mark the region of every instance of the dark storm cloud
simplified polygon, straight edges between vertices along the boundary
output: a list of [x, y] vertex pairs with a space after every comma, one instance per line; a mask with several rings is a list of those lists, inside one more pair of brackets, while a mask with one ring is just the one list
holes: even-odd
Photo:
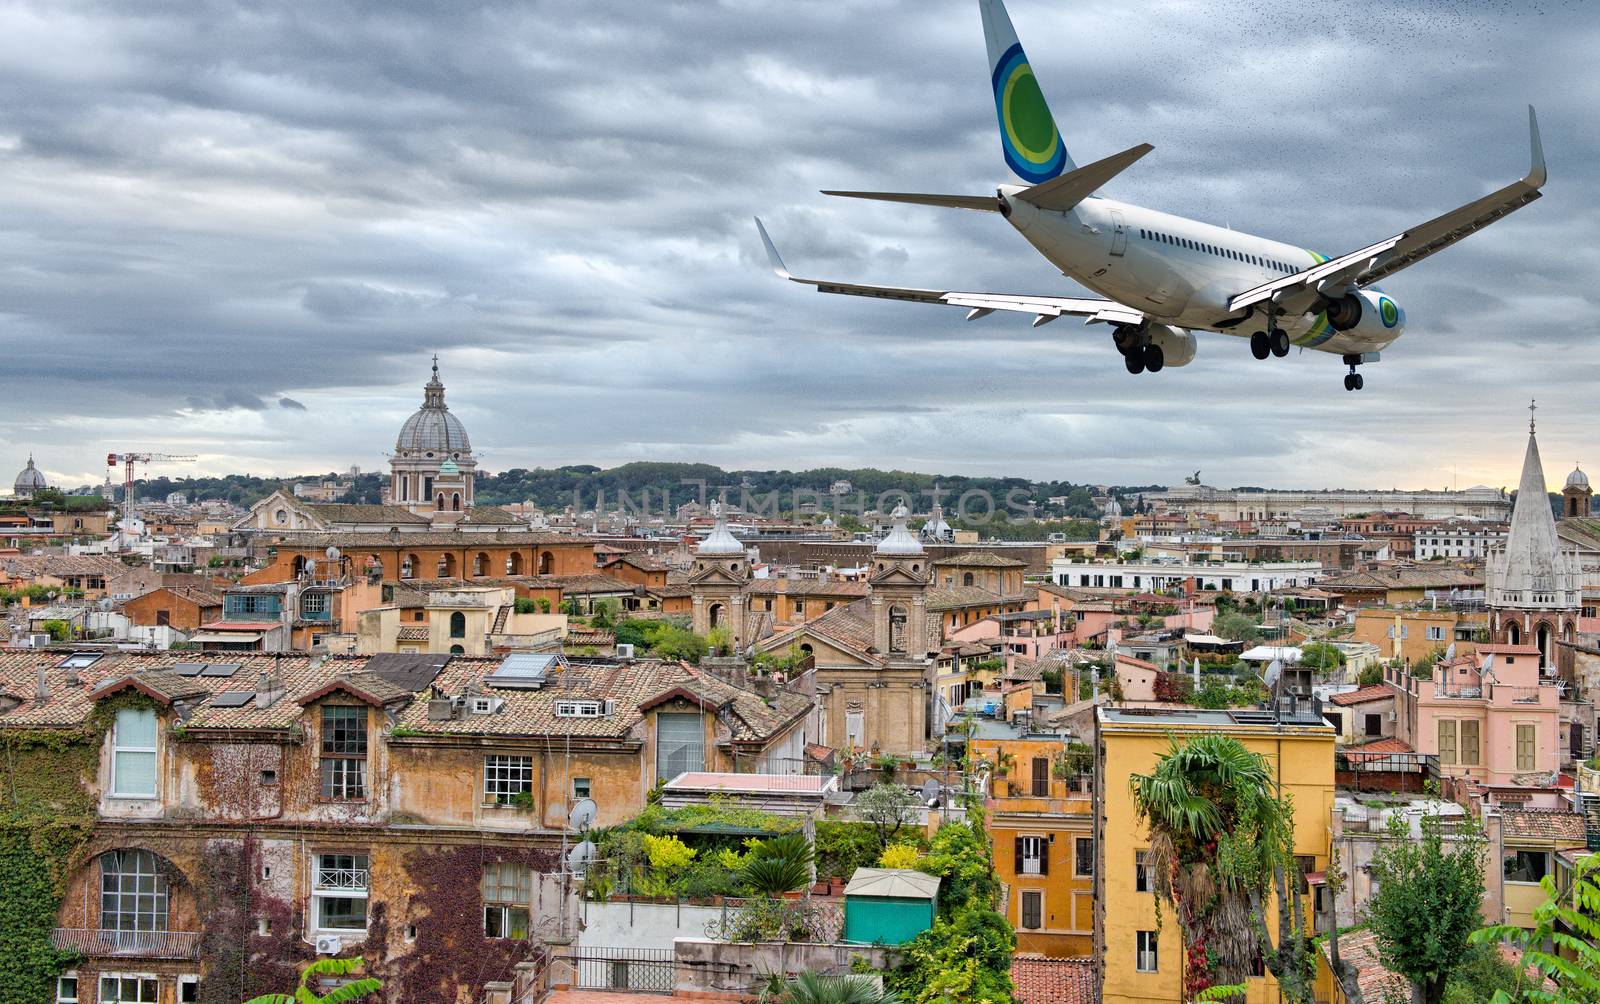
[[1354, 397], [1339, 390], [1337, 360], [1310, 354], [1257, 365], [1238, 341], [1206, 336], [1193, 366], [1137, 380], [1124, 375], [1103, 329], [996, 316], [967, 325], [956, 311], [817, 295], [772, 277], [749, 218], [761, 214], [796, 272], [920, 286], [1056, 292], [1073, 288], [993, 215], [829, 200], [821, 187], [986, 193], [1003, 180], [974, 3], [774, 3], [244, 4], [37, 3], [0, 9], [0, 310], [7, 407], [0, 442], [32, 444], [55, 475], [95, 477], [107, 443], [198, 452], [213, 470], [293, 471], [377, 464], [438, 352], [451, 401], [491, 468], [668, 457], [764, 467], [832, 463], [1164, 482], [1200, 466], [1222, 483], [1445, 484], [1454, 475], [1509, 478], [1524, 399], [1540, 396], [1550, 450], [1582, 450], [1583, 392], [1599, 378], [1596, 79], [1587, 69], [1600, 27], [1581, 4], [1498, 5], [1431, 2], [1158, 4], [1012, 0], [1011, 11], [1073, 153], [1082, 163], [1147, 140], [1157, 150], [1113, 184], [1112, 195], [1337, 253], [1403, 229], [1506, 183], [1525, 169], [1524, 102], [1538, 103], [1553, 177], [1545, 200], [1386, 283], [1409, 311], [1411, 329]]

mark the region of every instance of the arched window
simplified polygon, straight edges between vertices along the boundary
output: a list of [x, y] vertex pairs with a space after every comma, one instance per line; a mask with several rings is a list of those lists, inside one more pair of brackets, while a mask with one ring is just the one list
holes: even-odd
[[508, 556], [506, 560], [506, 569], [508, 575], [519, 576], [523, 574], [523, 560], [522, 555], [518, 552], [513, 551]]
[[454, 655], [463, 655], [465, 654], [463, 646], [458, 644], [450, 646], [449, 654]]
[[554, 574], [554, 556], [552, 552], [548, 551], [540, 552], [539, 559], [539, 569], [538, 574], [543, 575], [549, 575]]
[[708, 629], [714, 629], [718, 627], [722, 618], [723, 608], [723, 604], [712, 604], [708, 611]]
[[437, 497], [436, 508], [442, 512], [446, 507], [445, 502], [445, 497], [443, 493], [440, 493]]
[[461, 511], [461, 495], [458, 493], [453, 493], [452, 498], [452, 511]]
[[452, 578], [456, 576], [457, 572], [457, 567], [455, 558], [453, 554], [446, 553], [442, 555], [439, 561], [439, 576], [445, 578]]
[[1521, 643], [1521, 635], [1520, 626], [1514, 621], [1508, 624], [1506, 639], [1508, 644], [1513, 645], [1517, 645]]
[[450, 623], [449, 636], [452, 638], [464, 638], [466, 629], [466, 619], [463, 612], [459, 611], [453, 611], [450, 616]]
[[100, 856], [101, 886], [101, 912], [100, 929], [108, 931], [167, 931], [169, 893], [167, 873], [156, 855], [146, 850], [127, 849], [110, 851]]
[[482, 576], [488, 574], [489, 560], [487, 553], [479, 552], [474, 559], [472, 575], [477, 576]]
[[969, 587], [974, 585], [974, 575], [970, 572], [963, 573], [963, 580], [962, 585]]
[[1550, 652], [1551, 630], [1547, 624], [1542, 623], [1537, 626], [1535, 635], [1536, 645], [1539, 650], [1539, 664], [1542, 669], [1549, 664]]
[[304, 574], [306, 560], [305, 555], [296, 555], [293, 562], [293, 575], [297, 578]]
[[907, 649], [906, 629], [907, 617], [906, 609], [899, 606], [893, 606], [888, 610], [889, 624], [889, 649], [891, 653], [905, 653]]

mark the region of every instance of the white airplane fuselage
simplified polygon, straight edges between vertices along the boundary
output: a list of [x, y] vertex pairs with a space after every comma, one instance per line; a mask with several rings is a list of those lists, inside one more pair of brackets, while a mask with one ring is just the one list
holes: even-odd
[[[1326, 261], [1327, 257], [1287, 244], [1093, 195], [1065, 212], [1042, 209], [1012, 195], [1025, 189], [1009, 185], [1000, 187], [1008, 222], [1062, 273], [1095, 292], [1148, 315], [1152, 320], [1178, 327], [1247, 337], [1266, 326], [1261, 313], [1241, 321], [1227, 309], [1227, 300], [1241, 292]], [[1406, 314], [1393, 299], [1372, 285], [1356, 293], [1365, 302], [1360, 323], [1343, 332], [1335, 329], [1324, 314], [1282, 314], [1274, 322], [1296, 346], [1334, 354], [1349, 355], [1380, 351], [1401, 336]]]

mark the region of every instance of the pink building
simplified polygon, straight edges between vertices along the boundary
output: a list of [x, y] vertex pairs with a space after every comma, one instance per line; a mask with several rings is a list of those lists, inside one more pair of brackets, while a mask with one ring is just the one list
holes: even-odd
[[1414, 728], [1412, 743], [1419, 753], [1438, 755], [1441, 772], [1446, 776], [1469, 777], [1487, 786], [1522, 786], [1522, 775], [1555, 773], [1559, 766], [1559, 696], [1555, 681], [1540, 676], [1541, 651], [1536, 645], [1478, 645], [1476, 655], [1442, 661], [1434, 667], [1432, 680], [1410, 681], [1401, 702], [1409, 704]]

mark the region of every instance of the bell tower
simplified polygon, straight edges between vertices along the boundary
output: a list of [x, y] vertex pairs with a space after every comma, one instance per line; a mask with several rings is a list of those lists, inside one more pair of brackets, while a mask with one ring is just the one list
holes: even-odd
[[872, 557], [872, 573], [869, 579], [873, 648], [878, 656], [888, 661], [925, 661], [933, 647], [926, 611], [926, 593], [930, 580], [928, 559], [921, 544], [907, 529], [908, 510], [902, 505], [893, 510], [894, 528], [877, 546]]
[[698, 544], [688, 581], [692, 589], [692, 630], [702, 636], [719, 627], [725, 627], [731, 633], [733, 653], [741, 653], [753, 639], [745, 639], [746, 619], [744, 590], [749, 574], [748, 556], [744, 547], [728, 528], [725, 514], [717, 504], [715, 522], [712, 532]]
[[1568, 518], [1588, 517], [1591, 513], [1592, 490], [1587, 475], [1577, 466], [1568, 476], [1563, 491], [1563, 515]]

